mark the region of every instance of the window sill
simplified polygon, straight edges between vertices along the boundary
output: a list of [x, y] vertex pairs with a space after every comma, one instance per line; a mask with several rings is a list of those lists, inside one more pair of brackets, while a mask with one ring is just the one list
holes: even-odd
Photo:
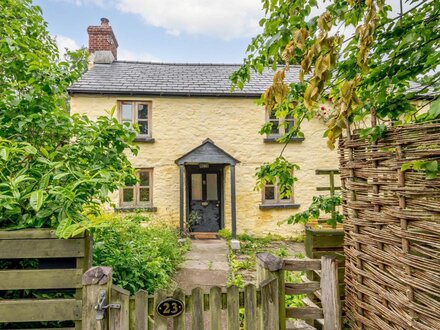
[[118, 207], [114, 209], [117, 212], [134, 212], [138, 211], [143, 212], [157, 212], [157, 207]]
[[[280, 144], [285, 142], [281, 142], [277, 141], [282, 137], [277, 137], [273, 136], [275, 137], [267, 137], [263, 139], [263, 142], [266, 143], [276, 143]], [[302, 142], [306, 139], [305, 138], [299, 137], [294, 137], [289, 140], [288, 143], [297, 143]]]
[[134, 140], [134, 142], [152, 143], [156, 142], [155, 141], [155, 139], [151, 137], [136, 137]]
[[259, 207], [261, 210], [272, 209], [296, 209], [300, 208], [301, 205], [299, 204], [295, 204], [291, 203], [293, 204], [260, 204]]

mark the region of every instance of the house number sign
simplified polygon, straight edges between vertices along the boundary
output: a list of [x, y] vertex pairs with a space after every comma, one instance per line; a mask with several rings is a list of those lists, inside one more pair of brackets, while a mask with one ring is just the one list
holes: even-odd
[[171, 298], [166, 298], [158, 304], [156, 309], [157, 309], [158, 314], [165, 317], [175, 317], [181, 314], [184, 310], [184, 306], [183, 302], [177, 299]]

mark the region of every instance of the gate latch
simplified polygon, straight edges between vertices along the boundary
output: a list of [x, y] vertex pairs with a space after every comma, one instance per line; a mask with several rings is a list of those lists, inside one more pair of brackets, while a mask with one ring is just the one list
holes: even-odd
[[119, 309], [121, 308], [121, 304], [111, 304], [105, 305], [107, 296], [106, 291], [102, 290], [98, 298], [97, 304], [95, 307], [96, 313], [96, 320], [103, 320], [105, 315], [105, 311], [108, 309]]

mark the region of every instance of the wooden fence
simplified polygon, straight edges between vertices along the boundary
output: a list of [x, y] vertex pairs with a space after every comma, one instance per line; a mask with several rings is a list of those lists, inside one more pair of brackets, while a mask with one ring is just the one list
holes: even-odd
[[[425, 330], [440, 329], [440, 176], [431, 174], [437, 170], [440, 159], [440, 121], [426, 123], [389, 126], [381, 137], [373, 143], [361, 136], [360, 131], [351, 131], [349, 126], [345, 137], [341, 138], [339, 147], [344, 216], [346, 269], [346, 312], [353, 330], [367, 330], [371, 329], [398, 330], [416, 329]], [[401, 169], [413, 163], [415, 169]], [[376, 126], [374, 113], [372, 119], [372, 126]]]
[[84, 236], [66, 240], [58, 239], [53, 230], [38, 229], [36, 230], [0, 231], [0, 259], [4, 265], [15, 265], [24, 260], [32, 261], [34, 266], [27, 269], [19, 269], [12, 267], [0, 270], [0, 291], [4, 293], [14, 290], [21, 298], [25, 297], [24, 290], [31, 290], [48, 295], [55, 292], [69, 292], [71, 298], [50, 299], [4, 299], [0, 299], [0, 327], [12, 323], [20, 323], [24, 328], [26, 322], [75, 321], [75, 329], [81, 329], [82, 309], [82, 291], [81, 276], [90, 266], [90, 241], [89, 237]]
[[[252, 284], [247, 285], [243, 290], [239, 290], [236, 286], [232, 286], [223, 291], [218, 287], [213, 287], [206, 293], [200, 288], [194, 288], [190, 294], [185, 294], [180, 288], [169, 294], [161, 290], [150, 296], [144, 291], [139, 291], [133, 297], [126, 291], [112, 284], [111, 267], [94, 267], [84, 274], [83, 279], [84, 288], [83, 317], [84, 329], [96, 329], [117, 330], [126, 329], [146, 330], [150, 329], [161, 330], [171, 329], [180, 330], [186, 329], [199, 330], [221, 330], [225, 329], [232, 330], [246, 329], [251, 330], [269, 330], [286, 329], [286, 318], [322, 319], [325, 330], [340, 330], [340, 311], [337, 280], [337, 261], [331, 257], [324, 257], [320, 260], [306, 260], [296, 259], [286, 260], [264, 253], [258, 255], [258, 287]], [[320, 290], [322, 307], [285, 308], [285, 294], [299, 294], [308, 293]], [[321, 271], [322, 281], [294, 284], [284, 282], [284, 271], [303, 271], [311, 270]], [[174, 317], [165, 317], [158, 309], [166, 301], [182, 301], [182, 313]], [[105, 294], [102, 306], [107, 306], [102, 319], [98, 318], [97, 301]]]

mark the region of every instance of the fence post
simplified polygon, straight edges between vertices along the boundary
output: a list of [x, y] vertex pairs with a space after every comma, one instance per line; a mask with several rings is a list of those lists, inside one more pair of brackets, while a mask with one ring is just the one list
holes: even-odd
[[112, 282], [112, 267], [99, 267], [92, 267], [84, 273], [82, 278], [83, 292], [82, 328], [85, 329], [104, 330], [108, 330], [108, 314], [104, 315], [103, 319], [97, 321], [97, 312], [95, 308], [98, 302], [101, 292], [105, 292], [107, 298], [105, 302], [107, 304], [110, 298]]
[[278, 310], [279, 330], [286, 330], [286, 317], [285, 294], [285, 279], [283, 267], [284, 265], [284, 260], [269, 253], [259, 253], [256, 255], [257, 261], [257, 280], [261, 288], [262, 282], [268, 280], [273, 279], [277, 279], [277, 286]]
[[341, 311], [338, 280], [338, 266], [337, 259], [333, 256], [323, 256], [321, 259], [321, 299], [324, 317], [324, 330], [341, 330]]

